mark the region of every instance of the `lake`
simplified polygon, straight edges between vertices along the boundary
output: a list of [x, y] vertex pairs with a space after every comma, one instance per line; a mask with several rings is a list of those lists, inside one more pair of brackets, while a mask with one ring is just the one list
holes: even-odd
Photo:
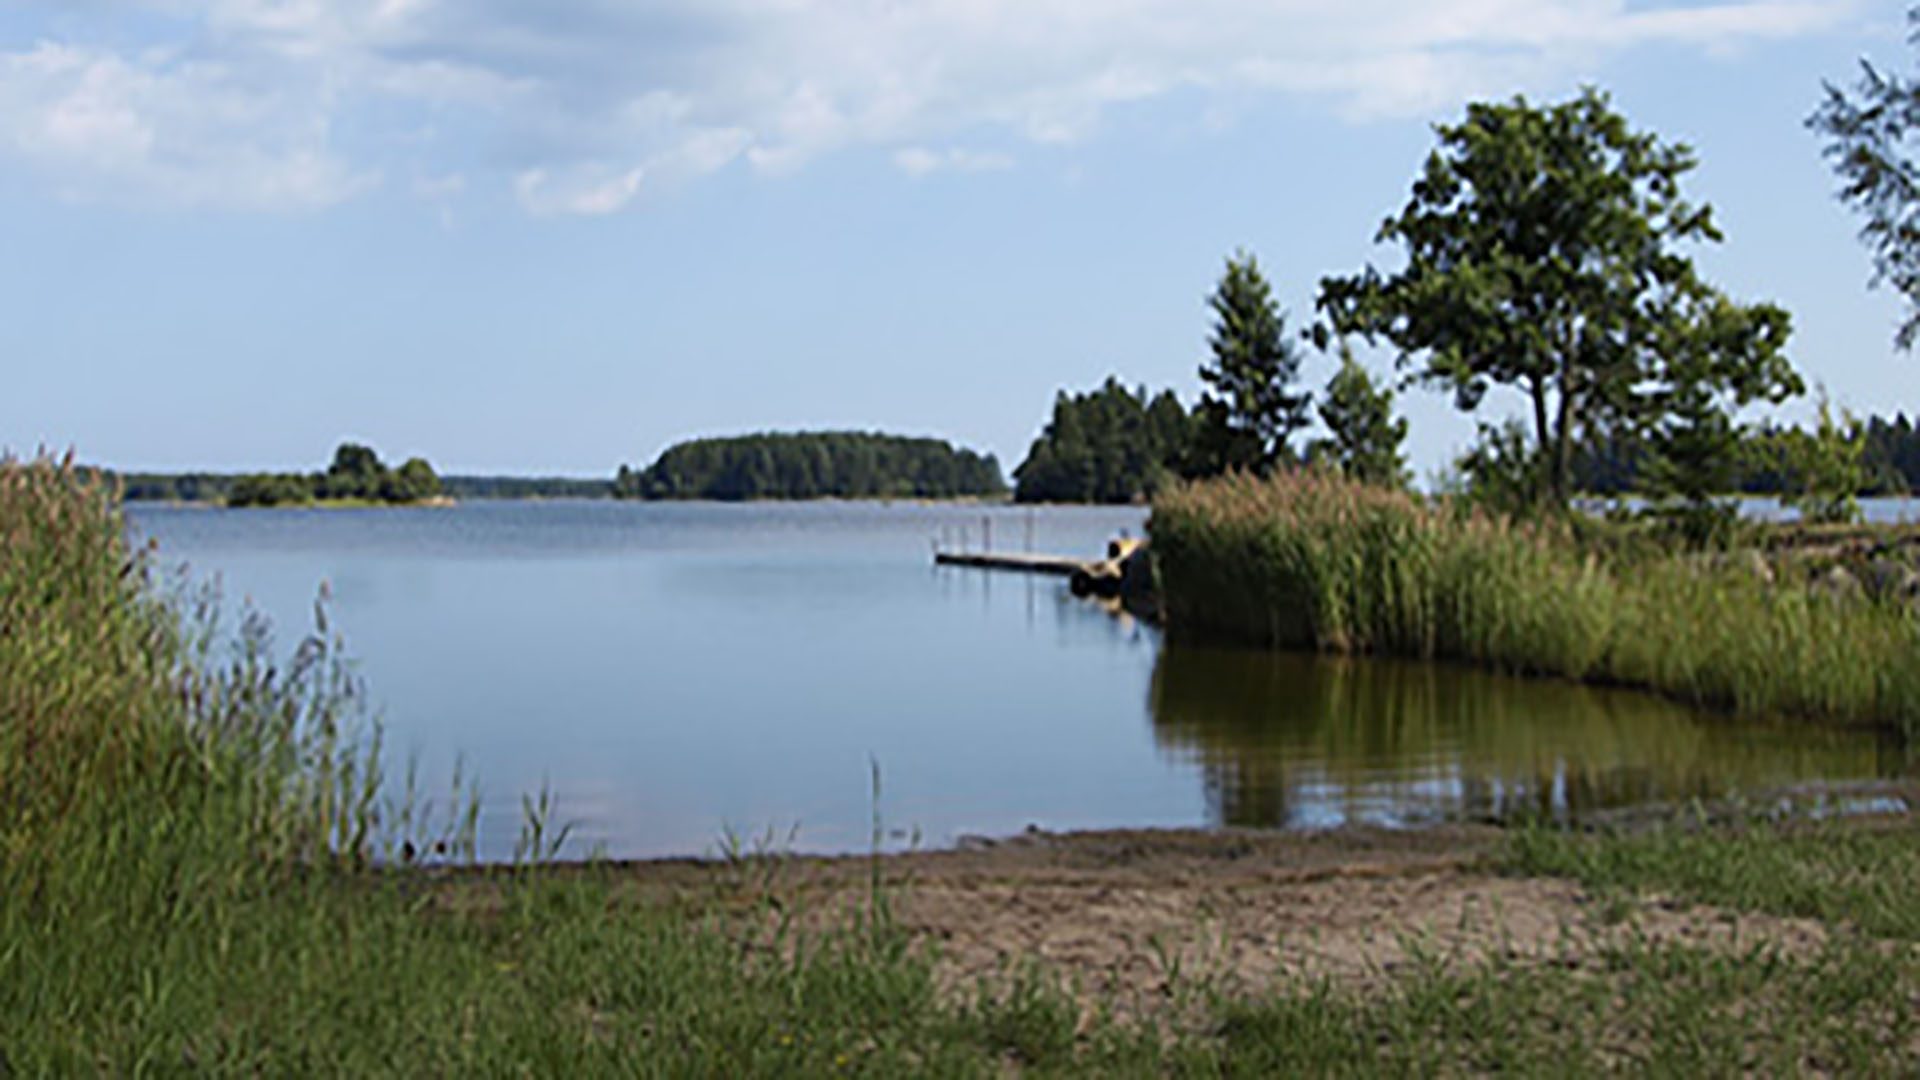
[[1726, 721], [1628, 692], [1501, 678], [1455, 668], [1164, 646], [1155, 629], [1070, 596], [1062, 580], [933, 567], [933, 544], [1094, 555], [1113, 535], [1143, 533], [1144, 509], [827, 503], [474, 502], [442, 509], [232, 511], [139, 504], [127, 508], [132, 531], [158, 541], [161, 563], [221, 581], [230, 609], [247, 602], [274, 618], [283, 651], [306, 632], [320, 587], [380, 710], [390, 775], [416, 760], [421, 789], [442, 801], [456, 760], [482, 786], [481, 856], [508, 858], [520, 828], [522, 795], [548, 789], [575, 831], [568, 851], [625, 857], [713, 854], [729, 832], [802, 851], [866, 851], [875, 809], [870, 770], [877, 761], [887, 847], [947, 845], [966, 835], [1104, 827], [1223, 825], [1304, 828], [1540, 813], [1562, 818], [1622, 807], [1828, 782], [1846, 787], [1902, 774], [1904, 753], [1872, 734]]

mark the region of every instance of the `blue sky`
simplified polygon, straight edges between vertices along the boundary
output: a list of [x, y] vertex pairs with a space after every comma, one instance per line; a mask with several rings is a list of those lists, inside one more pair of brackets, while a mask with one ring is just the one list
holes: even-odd
[[[43, 444], [124, 468], [314, 468], [343, 437], [369, 441], [391, 458], [423, 453], [444, 471], [604, 474], [687, 435], [793, 428], [873, 428], [940, 435], [1019, 461], [1059, 387], [1090, 387], [1108, 374], [1193, 396], [1208, 326], [1204, 300], [1231, 250], [1254, 251], [1299, 326], [1321, 276], [1393, 259], [1371, 242], [1381, 218], [1402, 205], [1436, 123], [1482, 96], [1559, 98], [1597, 83], [1636, 124], [1698, 148], [1690, 194], [1715, 205], [1728, 242], [1699, 253], [1708, 276], [1739, 298], [1780, 301], [1794, 313], [1796, 364], [1853, 409], [1920, 411], [1920, 359], [1893, 352], [1898, 299], [1866, 288], [1871, 266], [1804, 121], [1826, 79], [1851, 80], [1861, 57], [1911, 71], [1902, 6], [1882, 0], [1423, 0], [62, 0], [0, 0], [0, 445], [25, 453]], [[1422, 474], [1461, 448], [1473, 430], [1441, 394], [1404, 395]], [[1332, 366], [1316, 356], [1306, 370], [1320, 384]]]

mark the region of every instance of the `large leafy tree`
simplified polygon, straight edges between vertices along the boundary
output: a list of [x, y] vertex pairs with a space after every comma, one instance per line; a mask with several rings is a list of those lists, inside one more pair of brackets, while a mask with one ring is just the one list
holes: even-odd
[[1308, 423], [1309, 395], [1294, 391], [1300, 362], [1299, 350], [1286, 334], [1285, 319], [1254, 256], [1243, 252], [1227, 259], [1225, 272], [1208, 301], [1215, 318], [1210, 344], [1211, 358], [1199, 371], [1208, 388], [1195, 411], [1194, 445], [1188, 471], [1205, 476], [1236, 468], [1263, 472], [1291, 458], [1287, 443], [1293, 433]]
[[[1708, 398], [1724, 394], [1736, 402], [1797, 392], [1799, 386], [1781, 353], [1789, 325], [1785, 312], [1771, 305], [1735, 306], [1700, 279], [1679, 243], [1720, 240], [1709, 209], [1684, 200], [1679, 181], [1696, 163], [1690, 148], [1632, 130], [1603, 94], [1591, 88], [1568, 102], [1539, 108], [1524, 99], [1471, 105], [1463, 123], [1437, 126], [1438, 142], [1403, 211], [1383, 223], [1378, 238], [1404, 249], [1405, 267], [1389, 275], [1370, 267], [1356, 276], [1324, 279], [1319, 304], [1334, 330], [1387, 339], [1425, 382], [1450, 390], [1462, 410], [1474, 411], [1493, 386], [1517, 389], [1529, 408], [1535, 496], [1563, 506], [1570, 493], [1574, 451], [1580, 436], [1655, 424], [1672, 404], [1674, 388], [1701, 379]], [[1669, 346], [1679, 339], [1711, 352], [1712, 361], [1678, 363]]]
[[[1825, 152], [1842, 183], [1838, 197], [1865, 218], [1860, 237], [1874, 252], [1875, 284], [1888, 283], [1909, 301], [1910, 314], [1895, 335], [1898, 347], [1909, 350], [1920, 335], [1920, 170], [1912, 156], [1916, 136], [1920, 136], [1920, 82], [1884, 72], [1863, 59], [1861, 75], [1851, 92], [1829, 83], [1821, 106], [1808, 118], [1808, 126], [1827, 137]], [[1909, 12], [1915, 44], [1920, 44], [1920, 9]]]

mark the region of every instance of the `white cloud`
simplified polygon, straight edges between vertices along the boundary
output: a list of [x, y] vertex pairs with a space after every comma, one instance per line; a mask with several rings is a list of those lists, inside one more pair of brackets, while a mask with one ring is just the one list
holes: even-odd
[[[785, 172], [845, 146], [879, 146], [908, 174], [1006, 167], [1009, 143], [1071, 143], [1094, 137], [1111, 107], [1189, 89], [1209, 103], [1263, 92], [1305, 97], [1353, 117], [1423, 115], [1475, 96], [1555, 85], [1612, 54], [1655, 42], [1713, 52], [1814, 33], [1852, 17], [1861, 0], [1734, 0], [1656, 7], [1624, 0], [971, 0], [129, 0], [24, 0], [27, 19], [42, 18], [40, 39], [0, 45], [0, 154], [30, 166], [68, 196], [273, 208], [327, 206], [367, 188], [382, 174], [474, 177], [476, 183], [507, 183], [532, 213], [610, 213], [650, 191], [744, 161], [759, 172]], [[146, 36], [130, 42], [121, 15], [135, 8]], [[958, 140], [1002, 149], [934, 149]]]
[[536, 216], [569, 215], [603, 215], [617, 211], [629, 203], [640, 190], [644, 170], [636, 167], [619, 172], [598, 164], [583, 164], [570, 167], [557, 174], [545, 168], [535, 168], [521, 172], [514, 179], [514, 190], [522, 205]]
[[894, 154], [894, 165], [909, 175], [920, 176], [939, 171], [976, 172], [1004, 170], [1012, 167], [1013, 161], [1010, 156], [1002, 153], [952, 148], [940, 151], [917, 146], [902, 148]]
[[322, 207], [345, 199], [377, 182], [374, 168], [353, 166], [330, 146], [329, 116], [275, 91], [248, 92], [233, 83], [229, 72], [216, 64], [133, 57], [43, 42], [24, 52], [0, 53], [0, 150], [33, 165], [59, 194], [74, 199], [133, 197], [187, 205], [215, 205], [277, 210]]

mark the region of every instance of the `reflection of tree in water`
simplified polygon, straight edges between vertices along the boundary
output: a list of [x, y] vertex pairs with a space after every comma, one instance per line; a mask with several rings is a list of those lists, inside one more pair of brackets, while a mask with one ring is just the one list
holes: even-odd
[[1789, 724], [1754, 724], [1698, 714], [1660, 698], [1557, 681], [1506, 678], [1458, 667], [1167, 646], [1159, 656], [1150, 693], [1157, 740], [1198, 760], [1212, 814], [1222, 824], [1260, 826], [1401, 820], [1430, 815], [1507, 818], [1525, 814], [1559, 819], [1599, 809], [1757, 791], [1808, 780], [1861, 780], [1893, 775], [1901, 768], [1899, 752], [1874, 735]]

